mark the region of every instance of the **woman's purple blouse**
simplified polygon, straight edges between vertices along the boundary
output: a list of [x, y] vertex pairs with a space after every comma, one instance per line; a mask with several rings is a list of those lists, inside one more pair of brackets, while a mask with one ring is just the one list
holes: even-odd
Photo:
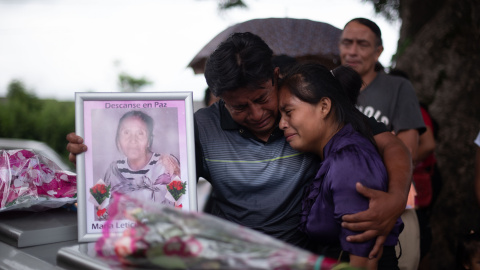
[[[336, 134], [330, 140], [324, 148], [324, 158], [313, 182], [305, 191], [305, 196], [302, 203], [302, 217], [300, 229], [308, 235], [311, 241], [317, 242], [321, 245], [335, 245], [339, 243], [344, 251], [357, 256], [367, 257], [374, 245], [375, 239], [362, 243], [351, 243], [346, 241], [347, 236], [360, 233], [341, 228], [342, 215], [357, 213], [369, 208], [369, 200], [357, 192], [355, 186], [357, 181], [367, 187], [384, 191], [388, 190], [388, 181], [386, 169], [378, 152], [373, 144], [353, 129], [351, 125], [347, 124]], [[399, 217], [384, 246], [392, 246], [397, 243], [398, 235], [403, 228], [403, 223]]]

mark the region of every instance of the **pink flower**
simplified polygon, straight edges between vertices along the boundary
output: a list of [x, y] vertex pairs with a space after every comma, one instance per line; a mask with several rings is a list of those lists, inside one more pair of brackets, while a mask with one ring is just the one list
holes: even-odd
[[59, 180], [71, 183], [72, 185], [76, 185], [76, 175], [71, 174], [67, 172], [61, 171], [56, 171], [55, 174], [55, 178], [59, 179]]
[[62, 174], [55, 174], [54, 179], [49, 182], [45, 182], [40, 186], [38, 187], [38, 191], [39, 195], [44, 195], [57, 198], [72, 197], [76, 194], [76, 182], [70, 182], [62, 180], [62, 178], [65, 179], [65, 176], [62, 176]]

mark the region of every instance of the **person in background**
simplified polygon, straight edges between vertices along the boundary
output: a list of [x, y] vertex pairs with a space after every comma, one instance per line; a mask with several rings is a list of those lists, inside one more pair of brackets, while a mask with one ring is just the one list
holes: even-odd
[[[480, 232], [478, 227], [476, 230], [472, 230], [467, 234], [460, 237], [458, 243], [456, 253], [457, 270], [467, 269], [468, 270], [480, 270]], [[475, 169], [474, 173], [475, 175], [474, 184], [475, 194], [479, 207], [480, 205], [480, 131], [474, 141], [475, 149]]]
[[[434, 151], [435, 149], [438, 130], [438, 125], [429, 113], [427, 105], [419, 102], [423, 120], [426, 126], [426, 130], [419, 138], [419, 144], [416, 157], [414, 163], [413, 179], [416, 191], [415, 202], [415, 208], [419, 223], [420, 233], [420, 260], [419, 269], [429, 269], [429, 252], [432, 240], [432, 235], [430, 223], [431, 212], [439, 190], [433, 188], [441, 185]], [[409, 80], [409, 76], [403, 71], [398, 69], [394, 69], [389, 72], [390, 75], [399, 76]]]
[[[383, 50], [381, 30], [373, 21], [363, 18], [356, 18], [351, 20], [345, 25], [340, 38], [339, 46], [341, 63], [351, 67], [360, 74], [364, 83], [357, 101], [357, 108], [367, 116], [372, 116], [376, 119], [386, 124], [388, 129], [394, 133], [409, 149], [414, 161], [416, 157], [419, 139], [419, 135], [425, 131], [425, 125], [423, 121], [418, 100], [412, 85], [407, 79], [385, 74], [383, 70], [378, 68], [378, 60]], [[401, 216], [406, 228], [400, 234], [398, 254], [402, 254], [399, 260], [399, 269], [417, 269], [420, 258], [420, 236], [418, 219], [414, 207], [409, 205]], [[414, 192], [413, 184], [409, 189]]]
[[[197, 177], [203, 177], [209, 180], [212, 186], [212, 206], [209, 213], [232, 222], [251, 228], [291, 244], [304, 248], [309, 248], [307, 238], [299, 229], [302, 191], [314, 177], [316, 160], [314, 156], [293, 150], [283, 137], [283, 133], [278, 127], [279, 115], [277, 98], [279, 71], [272, 62], [273, 52], [261, 38], [249, 32], [233, 34], [220, 44], [206, 62], [205, 77], [210, 90], [221, 100], [209, 107], [200, 109], [194, 114]], [[389, 180], [388, 192], [370, 189], [357, 183], [357, 190], [363, 195], [370, 198], [368, 210], [351, 215], [345, 215], [342, 226], [358, 231], [365, 231], [359, 234], [347, 237], [347, 241], [360, 242], [377, 237], [376, 245], [369, 256], [376, 255], [404, 208], [407, 195], [405, 191], [410, 182], [411, 172], [410, 155], [404, 145], [381, 125], [374, 120], [372, 124], [376, 131], [374, 138], [386, 164]], [[71, 161], [75, 162], [77, 154], [87, 151], [82, 138], [71, 132], [67, 137]]]
[[[349, 262], [351, 266], [369, 269], [399, 269], [395, 249], [399, 233], [403, 225], [400, 219], [389, 235], [382, 251], [382, 263], [378, 265], [378, 258], [369, 261], [368, 256], [375, 243], [375, 239], [361, 243], [346, 242], [345, 235], [353, 235], [358, 233], [341, 227], [342, 217], [347, 214], [351, 214], [368, 209], [368, 199], [356, 192], [355, 186], [358, 181], [371, 188], [387, 191], [388, 185], [387, 172], [380, 156], [375, 147], [373, 136], [363, 115], [355, 108], [355, 104], [347, 93], [359, 92], [362, 82], [360, 76], [353, 69], [343, 66], [331, 71], [319, 64], [304, 64], [293, 67], [280, 83], [279, 104], [281, 115], [279, 126], [283, 131], [287, 141], [293, 149], [303, 152], [312, 152], [320, 158], [319, 168], [314, 180], [306, 190], [302, 205], [301, 229], [306, 232], [313, 244], [319, 247], [328, 257], [341, 258]], [[351, 86], [353, 89], [341, 89], [345, 85]], [[338, 78], [347, 79], [347, 82], [339, 82]]]

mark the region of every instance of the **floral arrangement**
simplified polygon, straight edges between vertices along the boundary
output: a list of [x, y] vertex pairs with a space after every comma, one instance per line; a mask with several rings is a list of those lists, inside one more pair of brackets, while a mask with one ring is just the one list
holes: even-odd
[[168, 184], [167, 187], [168, 192], [171, 194], [175, 201], [178, 201], [182, 195], [184, 195], [186, 191], [186, 185], [187, 185], [186, 181], [182, 182], [179, 180], [174, 180]]
[[[337, 260], [314, 254], [281, 241], [259, 232], [204, 213], [186, 211], [144, 200], [137, 200], [124, 194], [114, 194], [111, 206], [112, 211], [103, 229], [102, 236], [95, 244], [95, 249], [98, 255], [110, 265], [117, 267], [121, 264], [140, 268], [183, 269], [207, 269], [211, 270], [220, 269], [272, 269], [276, 270], [313, 269], [323, 270], [340, 269], [353, 269], [346, 264], [337, 262]], [[126, 229], [120, 234], [114, 228], [113, 223], [127, 219], [133, 221], [135, 225]]]
[[90, 187], [90, 192], [93, 197], [100, 206], [106, 199], [110, 197], [110, 185], [108, 186], [102, 181], [95, 184], [91, 189]]
[[90, 193], [90, 196], [88, 200], [95, 206], [97, 218], [101, 220], [105, 220], [108, 216], [107, 206], [109, 205], [110, 196], [111, 191], [110, 193], [111, 186], [106, 184], [101, 178], [98, 182], [89, 189]]
[[44, 156], [36, 154], [34, 151], [22, 149], [23, 150], [0, 150], [0, 211], [23, 209], [35, 211], [60, 207], [68, 203], [74, 203], [76, 200], [77, 187], [76, 189], [76, 175], [70, 172], [63, 171], [55, 164]]

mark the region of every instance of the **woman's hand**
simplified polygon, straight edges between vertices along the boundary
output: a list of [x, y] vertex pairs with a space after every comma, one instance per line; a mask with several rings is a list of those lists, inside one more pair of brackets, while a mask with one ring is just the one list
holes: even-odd
[[84, 142], [83, 138], [79, 136], [72, 132], [67, 135], [66, 138], [68, 142], [66, 149], [70, 152], [69, 155], [69, 161], [76, 165], [76, 155], [80, 154], [86, 151], [87, 151], [87, 146], [82, 142]]

